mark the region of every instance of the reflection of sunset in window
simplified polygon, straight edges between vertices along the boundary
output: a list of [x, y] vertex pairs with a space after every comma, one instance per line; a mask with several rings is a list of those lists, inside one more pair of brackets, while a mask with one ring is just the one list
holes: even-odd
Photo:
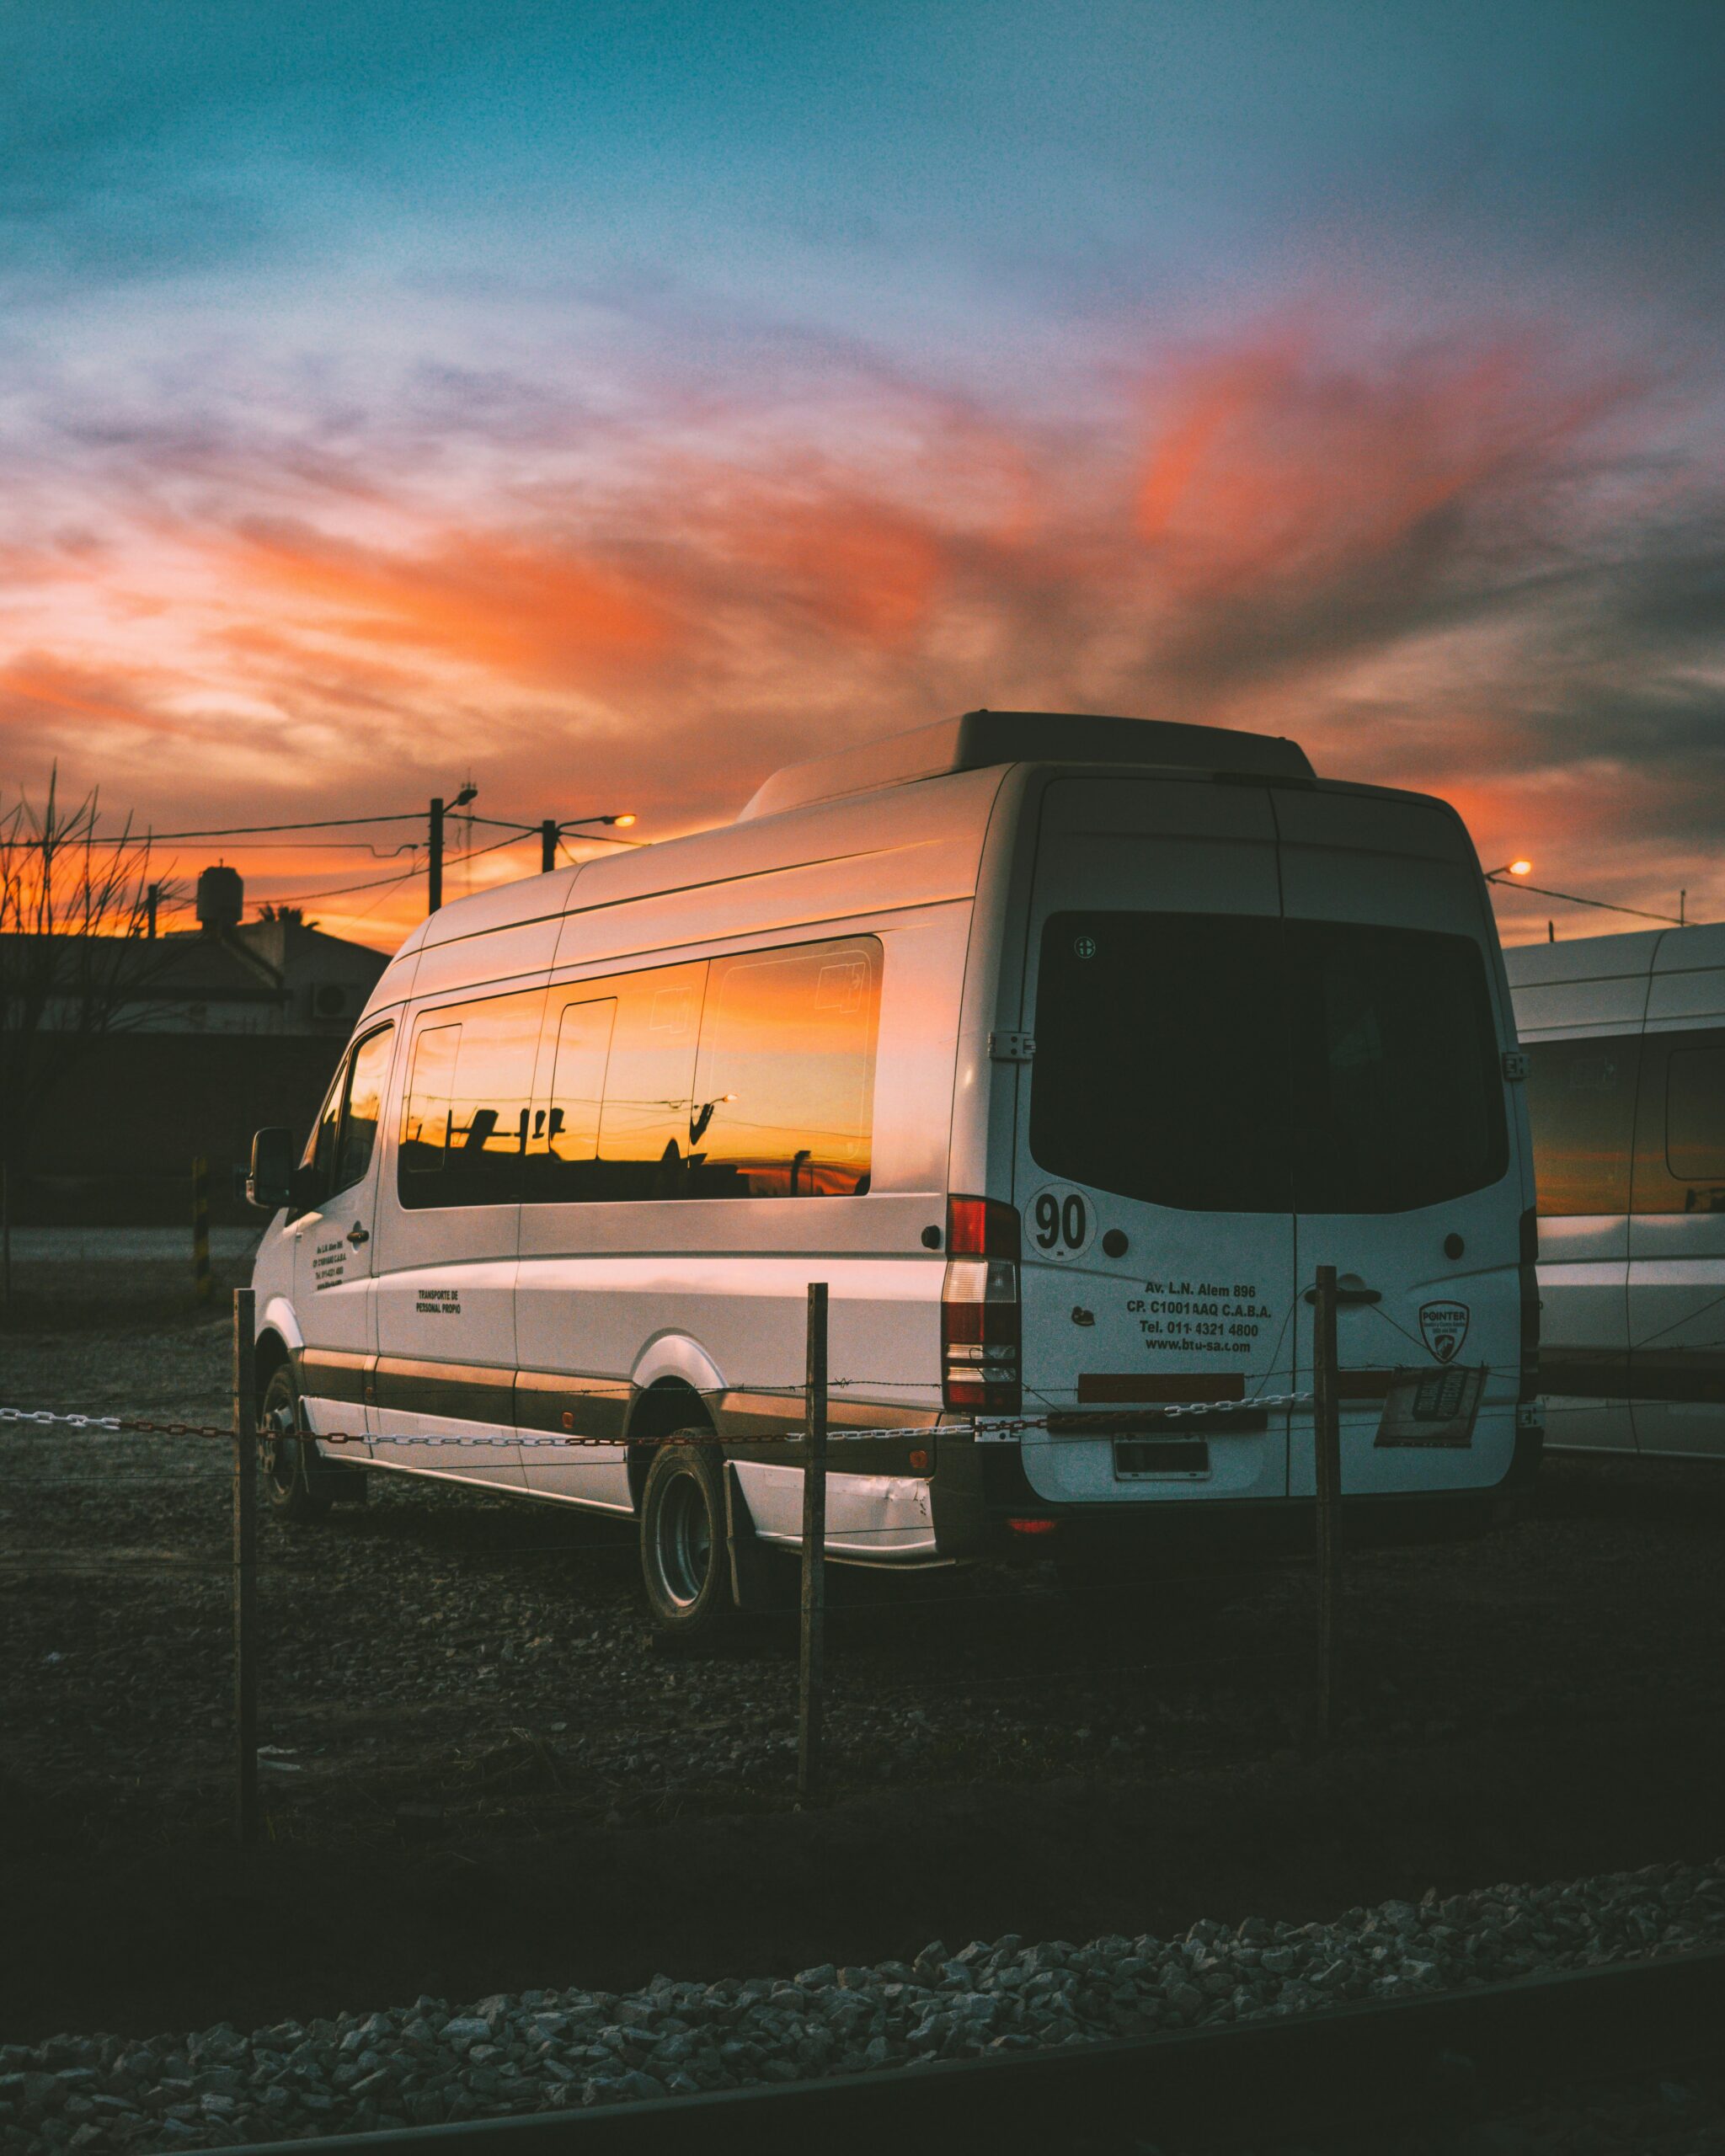
[[616, 1013], [604, 1084], [599, 1152], [609, 1171], [600, 1185], [601, 1194], [620, 1198], [669, 1198], [684, 1194], [682, 1177], [690, 1148], [691, 1107], [697, 1041], [708, 966], [700, 962], [629, 977], [605, 985], [617, 993]]
[[704, 1196], [853, 1194], [867, 1189], [870, 1162], [869, 1129], [879, 976], [879, 945], [871, 937], [794, 950], [745, 954], [713, 962], [702, 1031], [702, 1051], [696, 1081], [696, 1121], [710, 1108], [702, 1132], [696, 1188]]
[[402, 1119], [398, 1183], [403, 1202], [413, 1206], [511, 1202], [519, 1195], [521, 1164], [526, 1139], [530, 1098], [544, 997], [542, 990], [494, 997], [429, 1013], [415, 1039]]

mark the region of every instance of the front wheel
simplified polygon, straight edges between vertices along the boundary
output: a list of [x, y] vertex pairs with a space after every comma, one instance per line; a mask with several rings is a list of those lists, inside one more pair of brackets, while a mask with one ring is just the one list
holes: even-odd
[[731, 1604], [725, 1499], [718, 1448], [710, 1431], [692, 1429], [678, 1433], [655, 1454], [647, 1475], [640, 1513], [641, 1561], [647, 1597], [656, 1627], [668, 1636], [686, 1638], [712, 1632], [728, 1615]]
[[307, 1457], [313, 1449], [304, 1433], [300, 1401], [291, 1366], [284, 1362], [272, 1373], [264, 1395], [260, 1415], [264, 1476], [269, 1508], [273, 1517], [293, 1522], [323, 1518], [330, 1509], [330, 1497], [312, 1486]]

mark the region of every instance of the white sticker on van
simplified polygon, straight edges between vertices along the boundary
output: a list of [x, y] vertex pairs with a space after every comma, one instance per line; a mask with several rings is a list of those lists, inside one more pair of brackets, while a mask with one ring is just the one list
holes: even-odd
[[1077, 1257], [1086, 1251], [1094, 1236], [1095, 1219], [1092, 1203], [1082, 1192], [1065, 1186], [1052, 1185], [1038, 1191], [1029, 1203], [1027, 1221], [1031, 1251], [1037, 1256], [1057, 1260]]

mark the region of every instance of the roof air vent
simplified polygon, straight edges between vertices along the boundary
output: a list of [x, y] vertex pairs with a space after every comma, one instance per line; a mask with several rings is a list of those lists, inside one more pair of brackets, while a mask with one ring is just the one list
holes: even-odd
[[1120, 716], [979, 710], [779, 771], [765, 782], [740, 814], [740, 821], [893, 785], [1014, 762], [1124, 764], [1279, 777], [1311, 777], [1311, 766], [1300, 747], [1290, 740], [1228, 728]]

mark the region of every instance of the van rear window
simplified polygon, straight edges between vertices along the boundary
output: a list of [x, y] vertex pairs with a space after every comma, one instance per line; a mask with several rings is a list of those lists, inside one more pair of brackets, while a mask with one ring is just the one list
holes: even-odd
[[1041, 946], [1031, 1088], [1030, 1150], [1049, 1172], [1122, 1195], [1194, 1210], [1387, 1213], [1436, 1203], [1497, 1181], [1507, 1167], [1507, 1132], [1491, 1006], [1481, 953], [1468, 937], [1364, 925], [1230, 915], [1101, 912], [1058, 914], [1046, 924]]

